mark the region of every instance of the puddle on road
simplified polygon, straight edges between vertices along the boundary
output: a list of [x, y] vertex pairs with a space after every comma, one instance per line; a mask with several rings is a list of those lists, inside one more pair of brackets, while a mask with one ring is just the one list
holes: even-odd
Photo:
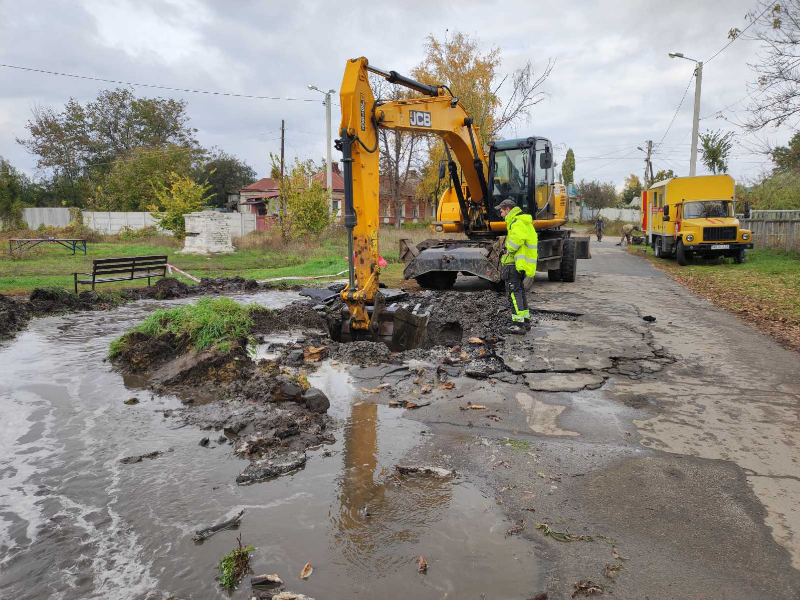
[[[256, 573], [279, 573], [287, 589], [319, 598], [481, 598], [528, 598], [536, 592], [537, 564], [531, 545], [520, 538], [503, 536], [509, 526], [492, 502], [467, 481], [395, 476], [394, 465], [408, 462], [408, 453], [425, 441], [420, 423], [402, 418], [402, 411], [359, 400], [346, 372], [325, 363], [309, 380], [330, 395], [336, 443], [311, 453], [304, 471], [255, 486], [236, 486], [234, 479], [247, 463], [233, 456], [229, 445], [200, 448], [197, 441], [208, 433], [189, 427], [178, 428], [158, 411], [179, 406], [178, 399], [138, 393], [141, 403], [131, 408], [121, 403], [132, 394], [119, 374], [102, 362], [108, 342], [153, 309], [141, 303], [113, 313], [83, 313], [38, 320], [15, 341], [0, 348], [0, 413], [11, 416], [0, 427], [0, 596], [21, 599], [49, 597], [72, 598], [228, 598], [214, 582], [215, 566], [221, 556], [235, 547], [238, 534], [246, 545], [256, 546], [251, 565]], [[246, 512], [239, 531], [222, 531], [198, 546], [191, 540], [192, 531], [230, 517], [243, 508]], [[120, 465], [121, 456], [173, 448], [159, 458], [132, 465]], [[415, 560], [423, 554], [429, 563], [428, 574], [418, 574]], [[299, 575], [305, 562], [311, 562], [315, 573], [305, 582]], [[250, 598], [250, 586], [246, 580], [233, 598]]]

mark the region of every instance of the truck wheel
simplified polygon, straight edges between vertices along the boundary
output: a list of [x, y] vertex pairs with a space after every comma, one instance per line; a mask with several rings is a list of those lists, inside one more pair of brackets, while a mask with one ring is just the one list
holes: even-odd
[[682, 240], [679, 240], [677, 245], [676, 256], [678, 264], [682, 266], [688, 266], [691, 262], [691, 253], [687, 252], [683, 243]]
[[561, 270], [559, 269], [550, 269], [552, 270], [548, 270], [548, 277], [549, 281], [556, 282], [561, 281]]
[[439, 290], [450, 289], [454, 284], [457, 278], [458, 272], [430, 272], [416, 278], [417, 283], [423, 288]]
[[577, 244], [575, 240], [569, 239], [565, 239], [563, 246], [560, 272], [561, 280], [565, 282], [574, 282], [576, 278], [577, 266]]
[[654, 249], [654, 253], [655, 257], [660, 259], [665, 257], [664, 256], [662, 246], [662, 241], [661, 237], [657, 237], [655, 242]]
[[742, 264], [747, 261], [746, 260], [746, 251], [745, 249], [741, 249], [734, 257], [734, 263], [737, 264]]

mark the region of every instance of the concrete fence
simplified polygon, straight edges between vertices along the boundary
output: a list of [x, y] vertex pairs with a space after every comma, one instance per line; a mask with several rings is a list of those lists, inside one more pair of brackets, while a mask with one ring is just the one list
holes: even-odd
[[740, 226], [745, 229], [750, 229], [753, 233], [754, 247], [758, 249], [772, 248], [787, 252], [800, 251], [800, 219], [759, 219], [755, 218], [747, 219], [740, 218]]
[[637, 223], [641, 223], [641, 212], [639, 209], [625, 208], [605, 208], [598, 210], [583, 206], [581, 212], [581, 219], [585, 221], [597, 219], [598, 214], [603, 216], [604, 219]]
[[[85, 226], [102, 234], [116, 234], [125, 229], [136, 230], [159, 225], [149, 212], [116, 212], [82, 211], [83, 222]], [[68, 227], [70, 220], [70, 213], [68, 208], [33, 207], [23, 209], [23, 219], [31, 230], [35, 230], [42, 226], [58, 228]], [[220, 213], [227, 219], [232, 237], [241, 237], [257, 229], [257, 218], [255, 214], [241, 213]]]

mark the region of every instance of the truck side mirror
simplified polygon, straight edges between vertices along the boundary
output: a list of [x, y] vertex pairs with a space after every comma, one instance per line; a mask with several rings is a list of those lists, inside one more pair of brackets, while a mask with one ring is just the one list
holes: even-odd
[[746, 200], [744, 207], [744, 218], [746, 219], [750, 219], [751, 217], [751, 213], [750, 202]]
[[669, 205], [665, 205], [663, 209], [663, 221], [670, 221], [670, 216]]
[[446, 170], [445, 169], [445, 165], [444, 161], [440, 161], [439, 165], [438, 176], [439, 180], [444, 179]]
[[550, 169], [553, 165], [553, 154], [549, 151], [544, 151], [540, 156], [540, 168], [545, 169]]

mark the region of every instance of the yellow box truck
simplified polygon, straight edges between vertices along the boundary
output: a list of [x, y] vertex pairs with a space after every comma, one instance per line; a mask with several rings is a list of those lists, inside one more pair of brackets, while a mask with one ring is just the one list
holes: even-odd
[[745, 260], [746, 250], [753, 248], [752, 231], [741, 229], [734, 212], [734, 179], [727, 174], [719, 175], [674, 178], [654, 183], [650, 188], [642, 193], [642, 207], [643, 229], [647, 234], [647, 239], [658, 258], [675, 257], [680, 265], [687, 266], [695, 255], [706, 258], [731, 257], [738, 264]]

